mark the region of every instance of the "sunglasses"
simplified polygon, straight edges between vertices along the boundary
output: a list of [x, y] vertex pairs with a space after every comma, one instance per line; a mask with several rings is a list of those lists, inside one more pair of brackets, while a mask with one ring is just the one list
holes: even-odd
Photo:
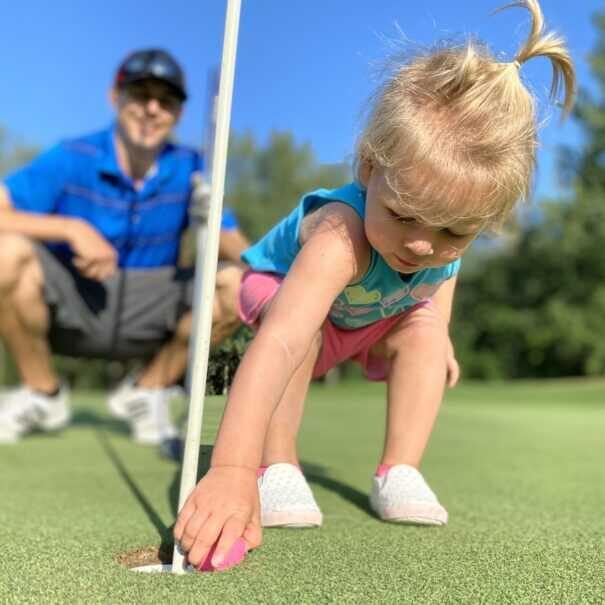
[[121, 70], [128, 76], [146, 75], [160, 79], [177, 79], [181, 77], [178, 67], [173, 63], [160, 56], [142, 56], [138, 55], [126, 61]]
[[169, 85], [158, 87], [150, 87], [146, 82], [139, 82], [125, 85], [122, 90], [131, 100], [144, 105], [154, 98], [164, 110], [173, 111], [178, 110], [182, 104], [182, 99]]

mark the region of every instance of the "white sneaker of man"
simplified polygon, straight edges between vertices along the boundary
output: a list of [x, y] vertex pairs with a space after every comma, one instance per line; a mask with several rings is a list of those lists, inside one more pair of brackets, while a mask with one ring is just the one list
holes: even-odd
[[386, 473], [374, 476], [372, 482], [372, 491], [370, 497], [370, 506], [382, 520], [406, 524], [439, 526], [447, 524], [448, 514], [424, 479], [420, 472], [414, 467], [403, 464], [391, 466]]
[[35, 391], [26, 385], [0, 393], [0, 443], [15, 443], [24, 435], [35, 430], [48, 431], [54, 431], [64, 428], [70, 421], [69, 398], [69, 388], [63, 384], [56, 395], [51, 396]]
[[322, 525], [323, 517], [310, 488], [300, 468], [296, 465], [284, 463], [278, 463], [259, 469], [258, 483], [261, 513], [261, 526], [266, 527], [288, 527], [295, 528], [318, 527]]
[[137, 443], [144, 445], [160, 445], [163, 441], [177, 437], [178, 431], [172, 422], [170, 416], [170, 399], [182, 395], [183, 391], [180, 387], [174, 386], [163, 388], [143, 388], [136, 385], [135, 378], [128, 376], [108, 398], [107, 403], [109, 410], [114, 417], [127, 421], [131, 429], [133, 440]]

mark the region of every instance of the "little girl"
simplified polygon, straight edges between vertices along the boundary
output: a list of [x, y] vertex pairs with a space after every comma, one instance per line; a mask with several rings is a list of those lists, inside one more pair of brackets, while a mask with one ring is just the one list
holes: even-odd
[[243, 279], [240, 296], [242, 319], [258, 330], [235, 376], [215, 445], [210, 470], [194, 489], [179, 515], [173, 534], [193, 565], [198, 565], [218, 538], [212, 562], [217, 567], [240, 536], [253, 548], [261, 543], [261, 526], [319, 526], [323, 518], [298, 464], [296, 442], [309, 382], [348, 358], [360, 363], [369, 379], [388, 382], [386, 434], [382, 456], [373, 479], [370, 504], [381, 520], [430, 525], [445, 525], [448, 515], [418, 469], [440, 406], [445, 385], [455, 386], [459, 371], [447, 330], [460, 258], [481, 231], [501, 225], [518, 201], [528, 196], [535, 163], [537, 140], [534, 100], [520, 79], [519, 71], [525, 61], [542, 55], [550, 59], [553, 70], [552, 98], [564, 84], [564, 111], [571, 110], [575, 81], [572, 61], [560, 37], [543, 33], [543, 18], [537, 0], [515, 4], [529, 9], [532, 19], [531, 35], [511, 63], [497, 62], [484, 47], [470, 42], [463, 46], [440, 47], [399, 66], [380, 90], [356, 149], [356, 181], [336, 190], [321, 189], [303, 197], [297, 208], [243, 255], [252, 269]]

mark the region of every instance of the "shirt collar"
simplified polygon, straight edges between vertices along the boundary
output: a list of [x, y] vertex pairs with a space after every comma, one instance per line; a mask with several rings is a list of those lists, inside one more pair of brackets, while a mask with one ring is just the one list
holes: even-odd
[[[131, 178], [124, 174], [118, 163], [116, 149], [117, 125], [118, 124], [114, 123], [104, 131], [104, 138], [102, 148], [102, 155], [99, 161], [98, 168], [100, 173], [131, 182]], [[173, 166], [169, 156], [172, 148], [172, 144], [166, 143], [157, 156], [156, 162], [149, 171], [145, 179], [142, 189], [146, 187], [152, 181], [159, 183], [164, 181], [171, 175]]]
[[99, 160], [98, 167], [99, 172], [106, 175], [123, 178], [124, 176], [118, 164], [115, 146], [116, 126], [117, 125], [113, 124], [103, 132], [102, 154]]

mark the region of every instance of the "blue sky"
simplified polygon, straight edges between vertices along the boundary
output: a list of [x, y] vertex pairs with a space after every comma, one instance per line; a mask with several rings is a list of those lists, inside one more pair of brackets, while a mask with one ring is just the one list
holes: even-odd
[[[416, 44], [429, 44], [440, 38], [473, 34], [486, 41], [494, 51], [509, 59], [527, 32], [527, 12], [516, 8], [490, 17], [490, 12], [506, 2], [487, 0], [408, 2], [404, 0], [377, 0], [373, 3], [359, 0], [243, 0], [232, 124], [237, 131], [251, 131], [263, 142], [272, 129], [291, 130], [299, 142], [310, 142], [321, 162], [337, 162], [349, 158], [360, 123], [360, 112], [376, 83], [381, 62], [402, 34]], [[225, 5], [222, 0], [173, 0], [169, 2], [130, 0], [5, 0], [2, 4], [3, 33], [0, 39], [0, 72], [3, 76], [0, 123], [29, 143], [46, 146], [63, 137], [91, 131], [107, 124], [112, 117], [106, 93], [118, 62], [130, 49], [151, 46], [165, 47], [178, 57], [187, 72], [191, 97], [178, 132], [181, 141], [201, 145], [206, 114], [208, 73], [220, 61]], [[566, 36], [577, 65], [580, 85], [591, 86], [586, 59], [596, 39], [590, 18], [602, 5], [602, 0], [543, 0], [542, 5], [548, 23]], [[537, 194], [557, 192], [554, 153], [560, 143], [579, 144], [580, 132], [572, 122], [560, 127], [555, 113], [543, 131]], [[550, 82], [550, 66], [540, 58], [523, 67], [523, 75], [543, 101]]]

